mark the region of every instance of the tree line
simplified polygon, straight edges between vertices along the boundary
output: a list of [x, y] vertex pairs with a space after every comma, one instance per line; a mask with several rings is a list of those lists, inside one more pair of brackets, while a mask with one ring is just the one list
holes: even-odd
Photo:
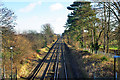
[[[65, 27], [66, 29], [62, 35], [64, 36], [65, 41], [67, 41], [67, 43], [76, 47], [76, 46], [82, 48], [89, 48], [92, 52], [93, 54], [97, 53], [97, 51], [102, 49], [102, 51], [106, 54], [111, 52], [109, 51], [116, 51], [111, 53], [117, 53], [117, 55], [120, 55], [120, 1], [114, 1], [114, 0], [111, 2], [97, 2], [99, 3], [91, 2], [84, 2], [74, 1], [71, 5], [66, 8], [69, 10], [71, 10], [71, 12], [72, 13], [68, 14], [68, 18]], [[118, 59], [118, 64], [117, 68], [118, 68], [120, 72], [120, 69], [120, 59]], [[118, 76], [120, 73], [118, 71]]]
[[110, 2], [100, 2], [96, 3], [92, 2], [84, 2], [74, 1], [71, 5], [66, 8], [69, 10], [71, 10], [71, 12], [72, 13], [68, 14], [68, 17], [65, 28], [67, 28], [66, 29], [63, 34], [64, 36], [68, 41], [69, 44], [70, 40], [73, 42], [74, 41], [80, 42], [79, 43], [81, 48], [82, 46], [82, 48], [86, 47], [91, 49], [93, 53], [97, 53], [98, 49], [101, 48], [103, 49], [103, 52], [108, 53], [109, 53], [109, 50], [111, 47], [116, 48], [119, 50], [120, 48], [120, 26], [119, 21], [120, 23], [120, 16], [119, 18], [120, 12], [120, 2], [114, 2], [116, 1]]

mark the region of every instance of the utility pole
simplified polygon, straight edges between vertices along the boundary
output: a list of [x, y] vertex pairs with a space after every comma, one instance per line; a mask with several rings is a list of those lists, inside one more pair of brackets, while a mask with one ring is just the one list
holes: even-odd
[[10, 47], [11, 53], [11, 80], [12, 80], [12, 69], [13, 65], [12, 67], [13, 63], [13, 47]]
[[104, 5], [104, 52], [106, 55], [106, 5], [105, 7], [106, 3], [105, 1], [103, 7]]
[[17, 80], [17, 65], [16, 67], [16, 80]]
[[0, 64], [1, 62], [0, 67], [0, 79], [2, 79], [2, 27], [0, 25]]

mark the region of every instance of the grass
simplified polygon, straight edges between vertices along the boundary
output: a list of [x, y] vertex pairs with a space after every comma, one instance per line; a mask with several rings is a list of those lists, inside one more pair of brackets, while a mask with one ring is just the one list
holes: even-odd
[[108, 61], [107, 57], [103, 56], [101, 59], [102, 61], [106, 60], [104, 61]]
[[54, 42], [48, 45], [47, 46], [47, 47], [39, 49], [41, 53], [46, 53], [50, 50], [48, 49], [52, 47], [51, 46], [55, 43]]
[[88, 52], [88, 50], [84, 50], [82, 51]]
[[[53, 43], [49, 45], [46, 46], [48, 47], [42, 48], [37, 50], [38, 53], [43, 54], [48, 52], [50, 47], [54, 44]], [[35, 56], [39, 59], [43, 59], [44, 56], [42, 54], [42, 56], [38, 54]]]
[[[82, 55], [82, 59], [84, 64], [85, 69], [88, 73], [90, 78], [93, 78], [94, 72], [95, 74], [95, 76], [98, 77], [113, 77], [114, 73], [114, 66], [113, 68], [114, 64], [114, 59], [113, 58], [109, 58], [109, 57], [103, 54], [93, 54], [89, 55], [88, 53], [90, 53], [86, 50], [78, 49], [83, 51], [84, 52], [80, 52], [79, 55], [75, 55], [77, 56]], [[79, 57], [78, 58], [79, 60]]]
[[0, 58], [2, 58], [2, 54], [4, 53], [0, 53]]
[[48, 50], [45, 46], [45, 48], [40, 49], [41, 53], [46, 52], [48, 52]]
[[43, 59], [43, 57], [37, 54], [37, 58], [42, 59]]
[[118, 50], [118, 47], [111, 47], [108, 49]]
[[99, 59], [105, 55], [101, 54], [93, 54], [92, 53], [91, 58]]
[[[22, 77], [27, 77], [37, 64], [38, 64], [37, 62], [34, 61], [31, 61], [31, 59], [33, 60], [39, 60], [39, 59], [43, 59], [44, 56], [46, 55], [46, 54], [49, 51], [49, 48], [53, 45], [53, 43], [50, 44], [50, 45], [47, 45], [47, 47], [36, 50], [36, 52], [35, 52], [36, 54], [33, 54], [29, 56], [29, 59], [27, 59], [24, 61], [24, 64], [21, 65], [21, 69], [18, 71], [18, 78], [20, 78], [21, 75]], [[40, 53], [40, 54], [37, 54], [37, 53]], [[34, 58], [32, 57], [34, 55]], [[38, 52], [36, 53], [36, 52]], [[32, 58], [30, 59], [30, 58]]]
[[19, 76], [26, 77], [28, 77], [26, 76], [30, 73], [29, 72], [27, 69], [29, 64], [26, 64], [22, 65], [22, 66], [19, 72]]
[[80, 49], [83, 50], [81, 51], [87, 52], [93, 55], [89, 56], [94, 59], [98, 59], [105, 60], [107, 61], [111, 59], [108, 55], [100, 54], [93, 54], [91, 53], [87, 50]]
[[[116, 50], [118, 50], [118, 47], [116, 46], [109, 46], [109, 49]], [[103, 45], [101, 45], [100, 48], [103, 48]]]
[[[90, 53], [91, 55], [87, 54], [90, 52], [87, 51], [89, 50], [83, 50], [83, 48], [77, 48], [75, 49], [79, 51], [77, 52], [82, 51], [78, 54], [74, 54], [78, 57], [77, 58], [76, 60], [80, 60], [81, 58], [80, 57], [82, 54], [82, 58], [84, 65], [85, 70], [88, 72], [90, 78], [91, 77], [92, 77], [92, 79], [95, 72], [95, 76], [98, 77], [113, 77], [114, 75], [114, 58], [110, 58], [109, 56], [102, 54], [94, 54]], [[119, 48], [116, 46], [110, 46], [109, 49], [117, 50]], [[100, 48], [103, 48], [103, 45], [101, 45]], [[70, 46], [69, 46], [67, 47], [72, 47]], [[117, 70], [118, 72], [118, 69]]]
[[[97, 77], [113, 77], [114, 75], [114, 58], [110, 58], [109, 56], [102, 54], [95, 54], [89, 53], [92, 55], [88, 55], [89, 51], [88, 53], [88, 50], [84, 50], [81, 48], [76, 48], [76, 50], [80, 51], [84, 51], [82, 52], [80, 52], [79, 55], [75, 55], [77, 56], [82, 55], [82, 59], [84, 64], [84, 66], [89, 75], [89, 77], [93, 77], [94, 72], [96, 76]], [[116, 46], [109, 46], [109, 49], [117, 50], [119, 48]], [[100, 48], [103, 48], [103, 45], [101, 45]], [[78, 59], [79, 61], [79, 56]], [[70, 47], [69, 45], [68, 47]]]
[[[107, 76], [105, 77], [109, 76], [107, 77], [113, 76], [114, 72], [113, 73], [114, 69], [113, 67], [114, 65], [114, 59], [108, 57], [102, 54], [91, 54], [93, 55], [88, 55], [90, 56], [83, 59], [85, 64], [86, 64], [87, 69], [86, 67], [87, 71], [89, 71], [90, 74], [91, 72], [93, 76], [94, 71], [96, 74], [94, 74], [98, 77], [103, 77]], [[99, 75], [99, 74], [103, 74], [104, 75]], [[95, 68], [95, 72], [94, 70]], [[90, 77], [92, 77], [91, 75]]]

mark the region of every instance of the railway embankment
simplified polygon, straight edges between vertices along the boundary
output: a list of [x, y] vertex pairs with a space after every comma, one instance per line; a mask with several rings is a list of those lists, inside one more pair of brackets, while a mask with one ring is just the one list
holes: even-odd
[[[71, 55], [73, 56], [69, 58], [72, 59], [69, 61], [74, 64], [74, 62], [78, 63], [77, 64], [76, 66], [79, 67], [80, 71], [81, 69], [81, 74], [85, 74], [89, 77], [87, 78], [114, 78], [114, 58], [109, 58], [109, 57], [102, 54], [95, 54], [89, 53], [89, 52], [79, 48], [80, 49], [76, 49], [76, 48], [69, 45], [68, 46], [67, 48], [66, 46], [66, 50], [68, 54], [67, 55], [67, 56]], [[117, 69], [117, 73], [119, 73], [118, 70], [118, 68], [115, 69]], [[75, 61], [73, 62], [72, 62], [73, 58]], [[118, 61], [117, 64], [118, 66]], [[72, 65], [73, 66], [74, 68], [74, 65]]]

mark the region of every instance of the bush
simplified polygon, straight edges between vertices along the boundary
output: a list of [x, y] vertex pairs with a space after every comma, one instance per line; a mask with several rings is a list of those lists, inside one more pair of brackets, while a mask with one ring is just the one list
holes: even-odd
[[102, 61], [106, 60], [104, 61], [108, 61], [108, 60], [104, 55], [101, 59]]
[[37, 53], [40, 53], [40, 50], [36, 50]]

